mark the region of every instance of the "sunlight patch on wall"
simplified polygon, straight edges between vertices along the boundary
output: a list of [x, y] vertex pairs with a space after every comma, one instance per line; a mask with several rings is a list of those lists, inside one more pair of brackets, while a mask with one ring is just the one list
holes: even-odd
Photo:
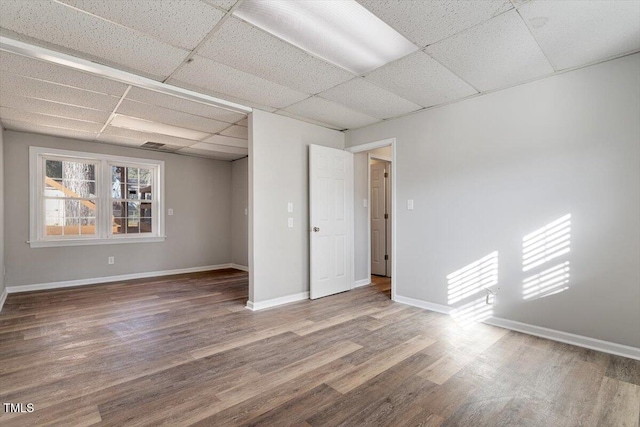
[[568, 214], [555, 221], [523, 237], [523, 271], [526, 272], [544, 264], [549, 261], [570, 252], [571, 224], [571, 215]]
[[568, 285], [570, 274], [570, 262], [566, 261], [527, 278], [523, 282], [523, 299], [540, 298], [558, 293], [568, 289]]
[[570, 279], [570, 261], [558, 260], [551, 268], [547, 265], [550, 261], [568, 254], [571, 249], [571, 215], [568, 214], [523, 237], [523, 271], [534, 273], [523, 280], [523, 300], [542, 298], [562, 292], [569, 288], [568, 284]]
[[448, 275], [447, 274], [448, 288], [448, 304], [453, 304], [476, 294], [486, 288], [496, 285], [498, 281], [498, 252], [496, 251], [488, 255]]

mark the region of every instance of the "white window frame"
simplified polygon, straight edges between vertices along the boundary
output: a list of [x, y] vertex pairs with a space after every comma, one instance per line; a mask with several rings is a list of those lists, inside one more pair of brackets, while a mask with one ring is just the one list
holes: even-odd
[[[164, 161], [138, 158], [126, 157], [32, 146], [29, 150], [30, 202], [30, 238], [28, 242], [32, 248], [46, 247], [160, 242], [165, 241], [164, 194]], [[45, 216], [44, 195], [45, 161], [48, 159], [85, 162], [95, 164], [96, 184], [96, 198], [98, 206], [96, 213], [96, 235], [78, 236], [45, 236]], [[147, 168], [152, 170], [153, 201], [152, 206], [152, 232], [141, 234], [113, 234], [112, 230], [111, 215], [112, 203], [111, 190], [112, 182], [111, 165], [117, 166]]]

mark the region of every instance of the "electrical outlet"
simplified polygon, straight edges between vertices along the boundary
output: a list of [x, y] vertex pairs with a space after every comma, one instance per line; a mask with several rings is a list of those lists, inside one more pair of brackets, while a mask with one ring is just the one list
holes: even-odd
[[293, 209], [293, 204], [292, 202], [288, 202], [287, 205], [287, 212], [292, 213], [294, 208]]
[[288, 217], [288, 226], [289, 228], [293, 228], [294, 224], [293, 219], [294, 221], [294, 219], [290, 217], [289, 219]]
[[409, 199], [408, 201], [407, 199], [407, 210], [413, 210], [414, 208], [414, 201], [413, 199]]
[[114, 256], [109, 256], [108, 259], [108, 264], [111, 265], [115, 264], [115, 260]]
[[168, 210], [168, 214], [169, 216], [173, 216], [174, 214], [174, 212], [172, 208], [169, 208]]

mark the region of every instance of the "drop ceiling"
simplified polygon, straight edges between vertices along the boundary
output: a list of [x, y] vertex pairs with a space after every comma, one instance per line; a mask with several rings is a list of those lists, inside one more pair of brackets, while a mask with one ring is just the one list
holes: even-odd
[[[356, 0], [417, 47], [416, 51], [359, 76], [311, 54], [233, 15], [241, 3], [233, 0], [143, 0], [114, 2], [109, 0], [2, 0], [0, 35], [190, 90], [338, 130], [352, 129], [488, 92], [550, 76], [559, 72], [640, 51], [640, 0], [583, 1], [579, 0], [440, 0], [418, 1], [384, 0]], [[6, 129], [63, 136], [77, 139], [138, 147], [148, 141], [163, 143], [166, 151], [229, 160], [247, 156], [247, 114], [169, 95], [8, 52], [0, 52], [0, 120]], [[117, 114], [197, 131], [199, 138], [189, 139], [112, 126], [111, 122]]]

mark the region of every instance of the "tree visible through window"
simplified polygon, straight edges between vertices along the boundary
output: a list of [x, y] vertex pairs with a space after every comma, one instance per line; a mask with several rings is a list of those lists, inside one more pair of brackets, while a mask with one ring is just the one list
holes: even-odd
[[32, 247], [84, 244], [94, 244], [102, 242], [164, 241], [162, 194], [161, 184], [164, 165], [162, 161], [140, 159], [31, 147], [30, 151], [31, 197], [31, 219], [30, 242]]
[[44, 195], [46, 236], [65, 236], [96, 235], [96, 215], [97, 209], [95, 164], [90, 163], [55, 160], [46, 160], [46, 170]]

